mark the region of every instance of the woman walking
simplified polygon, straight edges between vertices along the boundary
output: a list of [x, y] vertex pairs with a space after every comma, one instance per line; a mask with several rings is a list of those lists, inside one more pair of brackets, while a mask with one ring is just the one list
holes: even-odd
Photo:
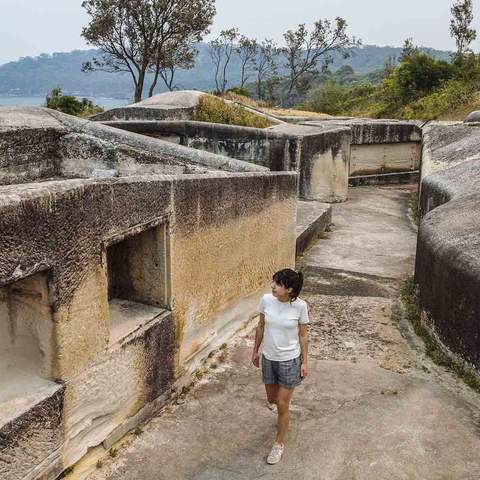
[[307, 304], [299, 296], [303, 283], [303, 275], [290, 269], [285, 269], [275, 273], [271, 286], [272, 293], [263, 296], [259, 306], [260, 318], [256, 331], [255, 345], [252, 357], [253, 364], [259, 369], [260, 363], [260, 355], [259, 350], [263, 340], [262, 369], [262, 375], [266, 390], [268, 405], [277, 409], [278, 416], [277, 423], [277, 436], [267, 460], [268, 464], [275, 464], [280, 461], [284, 450], [285, 437], [288, 429], [289, 421], [289, 407], [294, 390], [308, 374], [308, 326], [309, 321]]

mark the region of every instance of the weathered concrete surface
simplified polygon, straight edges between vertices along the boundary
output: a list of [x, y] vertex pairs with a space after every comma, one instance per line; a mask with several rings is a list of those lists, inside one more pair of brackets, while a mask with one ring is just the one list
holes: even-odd
[[333, 118], [325, 121], [310, 121], [303, 124], [320, 126], [331, 125], [336, 125], [350, 128], [352, 133], [352, 145], [350, 165], [350, 175], [354, 176], [378, 174], [384, 174], [394, 172], [414, 171], [419, 169], [421, 158], [421, 145], [422, 137], [421, 122], [411, 121], [364, 119], [360, 118], [342, 119]]
[[105, 125], [183, 145], [198, 150], [209, 152], [266, 167], [273, 171], [298, 171], [300, 175], [299, 184], [299, 194], [301, 198], [326, 202], [344, 201], [347, 197], [350, 156], [350, 128], [328, 124], [320, 126], [279, 125], [264, 129], [190, 121], [107, 121]]
[[349, 202], [334, 207], [335, 227], [329, 238], [319, 242], [305, 256], [303, 266], [307, 275], [304, 296], [311, 307], [311, 375], [295, 393], [295, 406], [285, 455], [280, 466], [270, 467], [265, 462], [275, 431], [275, 418], [264, 405], [264, 395], [259, 373], [249, 363], [253, 339], [252, 335], [239, 339], [237, 345], [230, 348], [226, 365], [211, 371], [187, 396], [185, 404], [169, 408], [145, 427], [142, 435], [131, 440], [115, 459], [108, 459], [88, 480], [161, 480], [165, 479], [226, 480], [274, 479], [337, 480], [398, 480], [422, 479], [427, 480], [474, 479], [480, 476], [478, 420], [479, 398], [425, 359], [417, 342], [407, 344], [403, 336], [415, 340], [407, 326], [391, 318], [392, 303], [400, 279], [413, 265], [415, 234], [406, 215], [410, 189], [396, 187], [380, 189], [364, 188], [355, 189]]
[[450, 351], [460, 356], [478, 369], [480, 365], [480, 329], [478, 320], [480, 316], [480, 233], [480, 157], [478, 150], [480, 139], [480, 127], [468, 124], [432, 123], [425, 132], [424, 158], [425, 162], [422, 171], [420, 210], [422, 217], [418, 241], [415, 280], [425, 323]]
[[114, 108], [91, 117], [93, 121], [116, 120], [183, 120], [192, 119], [201, 98], [206, 93], [199, 91], [177, 91], [163, 93], [133, 104], [122, 107]]
[[41, 180], [61, 178], [81, 178], [143, 175], [148, 174], [175, 174], [205, 173], [222, 170], [242, 172], [249, 171], [267, 171], [267, 168], [227, 157], [197, 150], [109, 127], [97, 122], [92, 122], [41, 107], [0, 107], [0, 185], [31, 182]]

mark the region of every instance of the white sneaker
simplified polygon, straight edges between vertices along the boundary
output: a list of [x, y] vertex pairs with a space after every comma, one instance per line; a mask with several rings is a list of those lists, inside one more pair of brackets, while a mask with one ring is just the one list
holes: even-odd
[[276, 403], [271, 403], [267, 401], [266, 403], [266, 407], [271, 411], [276, 414], [277, 412], [277, 407]]
[[284, 445], [282, 445], [278, 443], [274, 443], [270, 453], [267, 458], [267, 463], [271, 465], [277, 464], [281, 460], [284, 449]]

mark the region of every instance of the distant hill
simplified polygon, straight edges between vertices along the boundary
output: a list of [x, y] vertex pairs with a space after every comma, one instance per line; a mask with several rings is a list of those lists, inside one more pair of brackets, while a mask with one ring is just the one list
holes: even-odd
[[[120, 98], [130, 99], [132, 95], [131, 77], [127, 74], [113, 74], [101, 72], [97, 72], [86, 74], [81, 71], [81, 64], [99, 53], [95, 50], [77, 50], [66, 53], [43, 54], [37, 57], [24, 57], [14, 62], [10, 62], [0, 66], [0, 95], [37, 96], [43, 96], [59, 85], [65, 93], [81, 96]], [[340, 55], [335, 59], [331, 69], [335, 70], [344, 65], [351, 65], [356, 72], [363, 74], [383, 68], [385, 62], [390, 55], [398, 58], [401, 53], [402, 48], [372, 46], [368, 45], [352, 50], [351, 58], [343, 59]], [[198, 45], [199, 53], [196, 66], [193, 70], [177, 72], [176, 83], [179, 88], [186, 89], [213, 90], [214, 86], [214, 81], [211, 61], [208, 52], [207, 44], [202, 43]], [[230, 67], [229, 86], [236, 86], [239, 82], [239, 67], [238, 60], [234, 59]], [[449, 58], [450, 52], [428, 49], [435, 57], [444, 59]], [[158, 93], [165, 90], [164, 85], [158, 87]]]

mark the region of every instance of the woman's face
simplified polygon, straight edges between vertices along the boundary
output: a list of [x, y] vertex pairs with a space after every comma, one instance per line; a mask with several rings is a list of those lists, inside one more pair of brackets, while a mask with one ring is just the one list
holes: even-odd
[[291, 288], [287, 289], [282, 285], [274, 281], [272, 281], [271, 285], [272, 293], [274, 297], [282, 299], [286, 299], [290, 298], [290, 293], [291, 295], [292, 289]]

